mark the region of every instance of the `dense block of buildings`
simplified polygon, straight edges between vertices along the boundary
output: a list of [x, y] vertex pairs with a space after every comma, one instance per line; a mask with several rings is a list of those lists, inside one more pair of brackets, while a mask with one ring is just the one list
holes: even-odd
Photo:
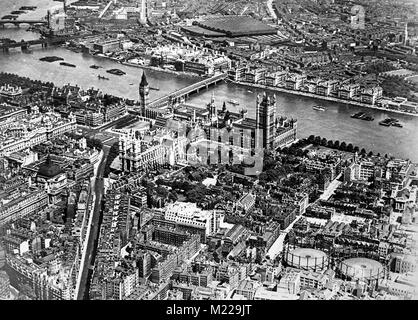
[[203, 210], [197, 207], [195, 203], [185, 203], [178, 202], [168, 205], [165, 209], [165, 218], [166, 220], [175, 222], [181, 225], [188, 225], [196, 227], [204, 228], [207, 235], [216, 233], [220, 225], [223, 221], [223, 212], [220, 210], [213, 210], [209, 211]]
[[149, 169], [166, 164], [172, 165], [186, 158], [186, 143], [187, 139], [184, 137], [177, 137], [171, 132], [164, 130], [160, 130], [158, 131], [150, 131], [146, 133], [135, 131], [130, 131], [121, 135], [119, 142], [119, 155], [122, 165], [122, 171], [128, 172], [132, 171]]
[[8, 195], [3, 194], [0, 203], [0, 227], [9, 222], [37, 212], [40, 210], [45, 208], [48, 204], [48, 193], [44, 190], [30, 190], [25, 191], [20, 194], [16, 195], [16, 193]]
[[36, 145], [50, 140], [67, 132], [72, 132], [76, 130], [76, 120], [74, 116], [70, 116], [68, 119], [64, 119], [53, 113], [43, 115], [41, 114], [35, 113], [19, 119], [11, 117], [4, 121], [0, 125], [0, 137], [2, 141], [0, 148], [0, 155], [3, 155], [19, 151], [30, 148]]

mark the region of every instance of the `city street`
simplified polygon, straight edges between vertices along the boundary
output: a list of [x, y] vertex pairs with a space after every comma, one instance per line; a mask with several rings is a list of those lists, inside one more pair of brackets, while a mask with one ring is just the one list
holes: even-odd
[[[282, 231], [277, 239], [274, 243], [270, 248], [268, 252], [270, 259], [275, 259], [283, 250], [285, 237], [289, 231], [293, 228], [294, 224], [303, 216], [297, 216], [295, 220], [284, 230]], [[320, 197], [319, 200], [328, 200], [341, 183], [338, 179], [342, 176], [340, 174], [333, 180], [324, 192]]]
[[341, 177], [341, 174], [340, 174], [332, 181], [320, 197], [320, 200], [325, 200], [325, 201], [329, 199], [337, 188], [338, 188], [341, 183], [338, 179]]
[[294, 224], [303, 216], [301, 215], [296, 217], [296, 218], [285, 230], [281, 231], [279, 236], [277, 239], [270, 248], [267, 255], [273, 260], [283, 251], [284, 244], [284, 240], [288, 232], [292, 229]]
[[101, 207], [101, 203], [103, 195], [104, 190], [103, 185], [103, 176], [105, 165], [110, 148], [109, 146], [105, 145], [103, 147], [103, 152], [104, 152], [102, 160], [99, 165], [97, 172], [96, 178], [93, 191], [95, 195], [95, 199], [93, 213], [92, 224], [87, 244], [87, 249], [86, 258], [82, 267], [82, 271], [80, 287], [79, 291], [77, 295], [77, 300], [83, 300], [88, 296], [88, 292], [86, 292], [86, 287], [87, 289], [89, 278], [88, 280], [89, 268], [95, 263], [92, 260], [92, 256], [94, 248], [94, 244], [99, 232], [99, 223]]

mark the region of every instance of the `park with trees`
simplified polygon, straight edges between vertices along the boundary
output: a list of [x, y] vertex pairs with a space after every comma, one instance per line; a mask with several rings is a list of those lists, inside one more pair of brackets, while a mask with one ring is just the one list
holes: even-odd
[[[343, 141], [341, 142], [338, 140], [332, 141], [334, 140], [328, 140], [325, 138], [321, 138], [320, 136], [310, 135], [306, 140], [305, 144], [307, 145], [312, 144], [317, 146], [321, 146], [337, 150], [344, 152], [357, 153], [363, 156], [368, 156], [370, 157], [374, 155], [373, 151], [371, 151], [367, 152], [365, 148], [361, 148], [357, 146], [355, 146], [351, 143], [347, 143]], [[377, 156], [380, 156], [380, 153], [378, 153]]]

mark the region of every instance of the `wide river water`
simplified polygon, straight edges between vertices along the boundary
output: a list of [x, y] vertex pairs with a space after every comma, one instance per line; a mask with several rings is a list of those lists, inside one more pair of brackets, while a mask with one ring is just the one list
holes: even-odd
[[[279, 114], [298, 119], [299, 137], [305, 137], [312, 134], [319, 135], [328, 139], [344, 141], [372, 151], [410, 159], [418, 163], [418, 117], [404, 115], [352, 106], [281, 93], [276, 93]], [[138, 85], [142, 72], [140, 68], [130, 67], [105, 59], [77, 53], [61, 48], [53, 48], [43, 49], [39, 47], [33, 47], [31, 53], [22, 53], [19, 49], [11, 50], [8, 54], [0, 53], [0, 71], [10, 72], [36, 79], [53, 82], [58, 85], [71, 84], [76, 84], [83, 88], [94, 87], [111, 94], [132, 99], [138, 99]], [[202, 107], [210, 101], [213, 91], [218, 108], [221, 108], [224, 101], [235, 100], [239, 102], [239, 106], [227, 105], [231, 111], [237, 111], [242, 108], [247, 109], [250, 117], [254, 117], [255, 109], [256, 93], [263, 93], [258, 89], [223, 83], [206, 91], [202, 91], [197, 95], [191, 96], [187, 103]], [[196, 79], [178, 76], [158, 71], [146, 70], [148, 81], [152, 87], [159, 87], [159, 91], [151, 90], [149, 99], [152, 100], [193, 83]], [[39, 10], [20, 16], [27, 18], [38, 18], [44, 16], [49, 6], [60, 7], [62, 3], [49, 0], [18, 0], [0, 0], [0, 12], [7, 14], [23, 5], [37, 5]], [[16, 40], [37, 38], [37, 34], [26, 32], [25, 29], [10, 28], [0, 29], [0, 38], [11, 38]], [[62, 66], [57, 62], [51, 63], [38, 61], [46, 55], [54, 55], [62, 57], [65, 61], [76, 65], [76, 68]], [[387, 117], [397, 117], [403, 125], [403, 128], [379, 126], [378, 122]], [[360, 111], [371, 113], [376, 120], [369, 122], [350, 118], [351, 114]], [[126, 76], [114, 76], [104, 71], [111, 68], [117, 68], [126, 72]], [[311, 106], [320, 104], [327, 108], [325, 112], [314, 111]], [[93, 64], [102, 65], [103, 69], [95, 70], [88, 67]], [[97, 79], [99, 74], [104, 75], [110, 79], [109, 81]]]

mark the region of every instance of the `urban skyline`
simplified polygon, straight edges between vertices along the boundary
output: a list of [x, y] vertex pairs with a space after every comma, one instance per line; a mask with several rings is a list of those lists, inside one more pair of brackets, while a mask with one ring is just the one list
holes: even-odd
[[[418, 212], [418, 121], [418, 48], [417, 2], [404, 0], [366, 1], [332, 0], [251, 1], [247, 0], [145, 0], [43, 1], [19, 0], [0, 7], [5, 14], [0, 21], [0, 300], [204, 300], [247, 301], [232, 312], [242, 316], [250, 314], [251, 300], [416, 300]], [[167, 309], [167, 315], [186, 312], [174, 306]], [[294, 112], [304, 108], [301, 120]], [[323, 135], [320, 126], [330, 126]]]

